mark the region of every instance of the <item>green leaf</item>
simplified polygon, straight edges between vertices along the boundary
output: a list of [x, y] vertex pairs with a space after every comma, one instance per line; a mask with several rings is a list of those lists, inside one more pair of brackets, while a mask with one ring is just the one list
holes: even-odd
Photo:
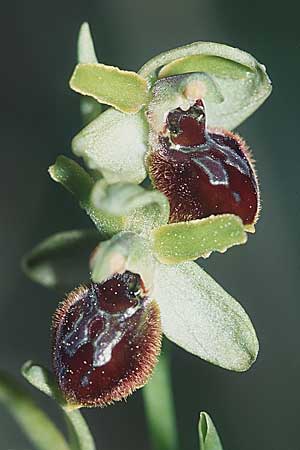
[[159, 304], [161, 313], [163, 331], [168, 338], [191, 353], [214, 364], [227, 369], [237, 371], [245, 371], [253, 364], [257, 357], [259, 346], [255, 331], [248, 316], [242, 307], [227, 293], [202, 269], [196, 263], [187, 262], [172, 266], [157, 263], [154, 279], [154, 288], [152, 296]]
[[159, 261], [168, 264], [172, 264], [190, 260], [194, 260], [201, 257], [207, 258], [213, 251], [218, 251], [222, 253], [232, 246], [245, 243], [247, 238], [242, 221], [239, 217], [231, 214], [221, 214], [223, 215], [212, 216], [199, 220], [194, 220], [186, 222], [182, 222], [163, 225], [153, 231], [153, 246], [155, 254]]
[[200, 415], [198, 430], [199, 430], [200, 450], [223, 450], [220, 439], [218, 435], [217, 431], [209, 415], [205, 412], [201, 412]]
[[95, 185], [92, 192], [92, 202], [94, 206], [102, 210], [106, 213], [118, 216], [123, 216], [125, 221], [125, 229], [127, 230], [145, 233], [149, 233], [152, 228], [168, 222], [169, 216], [169, 203], [167, 199], [163, 194], [156, 190], [148, 190], [138, 185], [127, 183], [117, 183], [109, 185], [103, 180], [99, 180]]
[[77, 156], [83, 157], [86, 164], [90, 169], [95, 169], [101, 172], [108, 183], [113, 183], [121, 181], [134, 183], [138, 184], [143, 181], [146, 176], [146, 172], [144, 162], [145, 155], [147, 151], [148, 131], [148, 126], [142, 113], [131, 115], [121, 113], [111, 108], [103, 113], [86, 127], [73, 139], [72, 146], [74, 154]]
[[49, 168], [50, 175], [53, 180], [61, 184], [76, 197], [82, 207], [90, 217], [103, 237], [110, 237], [123, 229], [123, 219], [121, 218], [106, 214], [97, 209], [91, 204], [90, 199], [91, 191], [94, 185], [94, 181], [88, 173], [78, 164], [74, 161], [64, 156], [59, 156], [57, 159], [55, 164]]
[[[96, 450], [94, 440], [86, 423], [83, 417], [79, 411], [70, 408], [63, 398], [60, 392], [55, 379], [49, 370], [35, 364], [31, 361], [27, 361], [22, 368], [22, 373], [28, 382], [41, 391], [55, 400], [62, 409], [68, 426], [70, 443], [71, 450]], [[57, 449], [53, 445], [52, 449]]]
[[139, 73], [151, 83], [155, 83], [157, 76], [162, 77], [189, 72], [204, 72], [211, 77], [224, 99], [223, 103], [211, 101], [209, 97], [205, 96], [208, 123], [209, 127], [221, 127], [227, 129], [235, 128], [254, 112], [264, 102], [271, 92], [271, 84], [264, 66], [259, 63], [249, 54], [236, 48], [221, 44], [205, 42], [198, 42], [165, 52], [152, 59], [142, 67]]
[[[81, 27], [79, 32], [77, 48], [77, 58], [79, 63], [96, 63], [98, 62], [94, 47], [93, 41], [90, 30], [89, 24], [86, 22], [84, 22]], [[84, 125], [85, 124], [88, 124], [98, 116], [103, 110], [103, 106], [99, 102], [94, 99], [90, 97], [82, 97], [80, 103], [80, 107]]]
[[41, 450], [70, 450], [70, 449], [63, 436], [44, 412], [38, 407], [29, 394], [24, 390], [8, 375], [7, 375], [2, 372], [0, 374], [0, 400], [6, 407], [23, 430], [36, 449]]
[[73, 287], [89, 280], [89, 272], [88, 267], [90, 254], [104, 237], [96, 230], [91, 230], [73, 230], [57, 233], [45, 239], [35, 247], [23, 258], [22, 263], [23, 270], [30, 279], [49, 288], [55, 288], [65, 292], [75, 288]]
[[152, 450], [176, 450], [178, 446], [177, 428], [175, 414], [175, 405], [173, 400], [170, 364], [165, 341], [158, 363], [155, 368], [153, 376], [143, 389], [143, 393], [145, 408], [152, 446]]
[[88, 63], [84, 64], [78, 64], [75, 69], [70, 81], [70, 87], [81, 94], [91, 96], [99, 102], [112, 106], [121, 111], [127, 113], [136, 113], [146, 104], [149, 94], [146, 80], [142, 77], [134, 72], [120, 70], [119, 68], [98, 63]]
[[91, 277], [93, 281], [98, 283], [103, 281], [110, 277], [116, 273], [122, 273], [128, 270], [134, 273], [140, 274], [143, 281], [148, 290], [153, 286], [153, 277], [155, 261], [148, 246], [148, 242], [135, 233], [129, 232], [124, 232], [116, 235], [110, 240], [100, 244], [98, 248], [95, 252], [91, 261], [92, 274]]

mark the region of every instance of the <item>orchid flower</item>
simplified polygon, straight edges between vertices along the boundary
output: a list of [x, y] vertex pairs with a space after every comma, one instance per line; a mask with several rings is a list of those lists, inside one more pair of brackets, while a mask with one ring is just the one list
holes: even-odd
[[137, 73], [98, 63], [88, 25], [83, 23], [78, 40], [78, 62], [70, 81], [71, 88], [83, 95], [81, 106], [86, 126], [72, 141], [73, 154], [83, 158], [86, 168], [62, 155], [49, 170], [52, 179], [61, 184], [75, 196], [94, 224], [96, 230], [75, 230], [56, 234], [39, 244], [24, 260], [24, 269], [31, 278], [44, 285], [71, 291], [57, 309], [53, 321], [53, 366], [61, 391], [72, 407], [105, 405], [124, 398], [147, 382], [159, 357], [162, 333], [169, 339], [190, 353], [228, 370], [246, 371], [256, 359], [259, 346], [254, 328], [244, 309], [194, 261], [215, 251], [223, 252], [234, 245], [246, 243], [248, 232], [253, 232], [259, 211], [259, 188], [250, 153], [244, 141], [232, 131], [261, 105], [271, 92], [271, 84], [264, 67], [250, 55], [240, 50], [221, 44], [199, 42], [166, 52], [150, 60]]

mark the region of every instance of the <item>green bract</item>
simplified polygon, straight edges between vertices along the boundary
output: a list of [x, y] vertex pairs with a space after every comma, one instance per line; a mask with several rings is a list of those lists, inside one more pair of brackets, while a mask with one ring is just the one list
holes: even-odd
[[80, 166], [75, 161], [63, 156], [59, 156], [57, 159], [55, 164], [49, 168], [50, 175], [53, 180], [61, 184], [76, 197], [82, 207], [90, 217], [102, 235], [109, 237], [120, 231], [124, 228], [124, 222], [122, 217], [118, 217], [107, 214], [93, 206], [90, 198], [91, 192], [94, 185], [94, 181], [90, 175]]
[[200, 446], [200, 450], [223, 450], [218, 434], [214, 425], [209, 415], [205, 412], [201, 412], [200, 415], [199, 423], [198, 427], [199, 433]]
[[79, 282], [84, 282], [89, 280], [89, 258], [91, 253], [96, 246], [102, 239], [101, 234], [96, 230], [92, 229], [90, 230], [74, 230], [57, 233], [44, 240], [27, 254], [22, 261], [23, 270], [32, 280], [49, 288], [55, 288], [64, 291], [70, 290]]

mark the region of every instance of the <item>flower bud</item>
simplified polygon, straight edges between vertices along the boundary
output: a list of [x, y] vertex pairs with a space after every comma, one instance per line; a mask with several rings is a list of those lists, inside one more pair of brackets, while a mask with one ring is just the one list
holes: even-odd
[[156, 363], [161, 343], [161, 327], [159, 310], [157, 304], [146, 296], [145, 289], [140, 276], [134, 273], [127, 271], [121, 274], [116, 274], [102, 283], [93, 283], [88, 286], [82, 286], [71, 292], [58, 308], [53, 318], [53, 364], [60, 388], [68, 403], [78, 406], [104, 406], [127, 397], [131, 393], [145, 384], [148, 380]]
[[[148, 159], [150, 177], [155, 187], [169, 198], [170, 208], [170, 222], [177, 222], [203, 218], [218, 214], [231, 213], [239, 216], [250, 231], [257, 219], [259, 208], [259, 192], [257, 180], [248, 149], [242, 139], [231, 132], [224, 130], [207, 128], [205, 106], [202, 99], [194, 99], [192, 103], [189, 95], [190, 104], [187, 108], [186, 104], [166, 112], [165, 121], [161, 126], [159, 132], [152, 130], [150, 135], [151, 149]], [[153, 110], [150, 119], [150, 129], [155, 114]]]

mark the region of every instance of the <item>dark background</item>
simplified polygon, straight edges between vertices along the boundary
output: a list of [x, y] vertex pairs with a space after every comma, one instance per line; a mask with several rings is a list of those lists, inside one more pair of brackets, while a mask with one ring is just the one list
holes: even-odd
[[[16, 376], [22, 363], [29, 358], [49, 366], [49, 322], [59, 298], [53, 293], [27, 280], [20, 271], [19, 261], [22, 254], [43, 238], [56, 231], [88, 225], [88, 220], [69, 196], [48, 178], [47, 168], [59, 153], [70, 154], [70, 140], [81, 126], [78, 108], [79, 97], [68, 89], [68, 80], [75, 62], [77, 32], [83, 19], [91, 23], [100, 61], [127, 69], [137, 69], [152, 56], [167, 49], [199, 40], [208, 40], [230, 44], [250, 52], [266, 65], [274, 86], [273, 94], [264, 106], [239, 128], [240, 133], [252, 147], [256, 159], [263, 200], [263, 208], [256, 235], [250, 237], [248, 245], [235, 248], [223, 255], [215, 254], [204, 264], [217, 280], [244, 305], [255, 325], [261, 344], [259, 359], [253, 368], [245, 374], [235, 374], [212, 366], [174, 347], [172, 364], [177, 411], [182, 450], [198, 449], [196, 426], [199, 410], [206, 410], [211, 414], [222, 437], [225, 450], [299, 450], [300, 400], [299, 376], [300, 372], [299, 337], [300, 309], [298, 296], [299, 266], [299, 84], [300, 55], [299, 10], [296, 0], [253, 2], [210, 0], [153, 0], [148, 2], [135, 0], [82, 1], [76, 0], [27, 1], [10, 1], [1, 6], [1, 99], [1, 171], [0, 274], [1, 279], [0, 326], [1, 367]], [[149, 450], [141, 393], [137, 392], [125, 403], [101, 410], [89, 410], [85, 414], [96, 438], [98, 450], [130, 449]], [[30, 450], [30, 445], [2, 406], [0, 412], [0, 450]], [[41, 404], [54, 418], [58, 417], [56, 407], [47, 399], [29, 387]]]

